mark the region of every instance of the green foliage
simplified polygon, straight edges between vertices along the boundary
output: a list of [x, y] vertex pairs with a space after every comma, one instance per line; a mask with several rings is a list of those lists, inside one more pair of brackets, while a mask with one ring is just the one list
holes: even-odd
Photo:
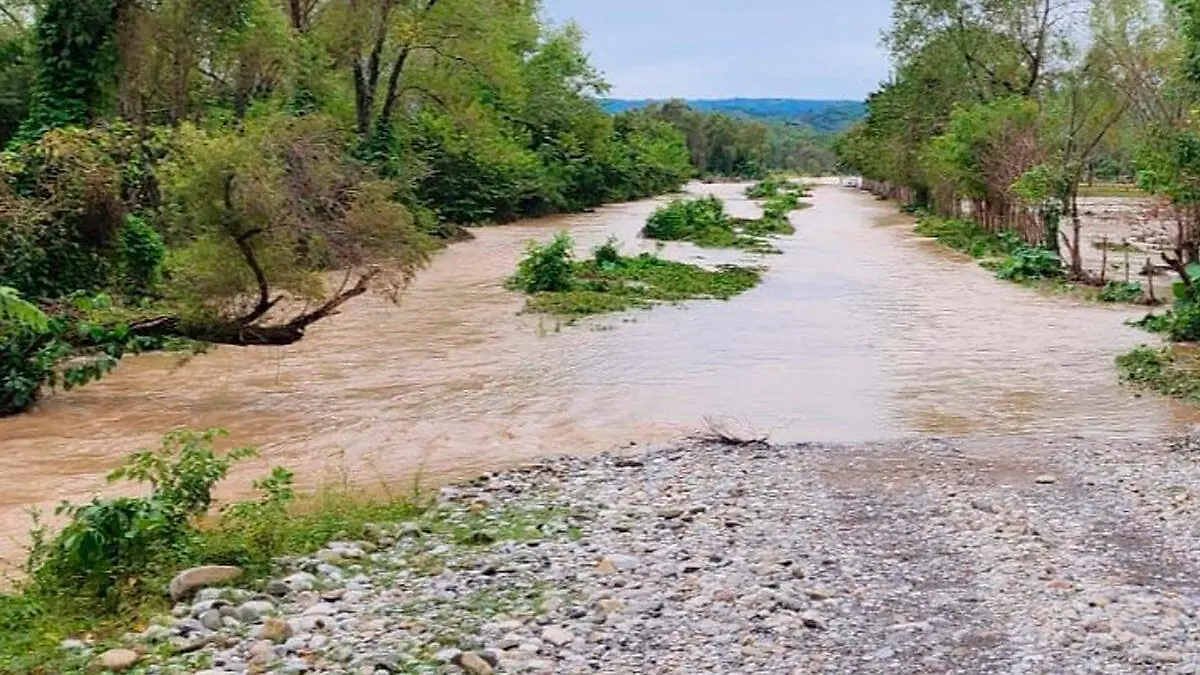
[[724, 212], [724, 202], [712, 195], [699, 198], [674, 200], [668, 204], [658, 208], [650, 217], [642, 231], [642, 237], [664, 241], [687, 241], [704, 248], [738, 248], [759, 253], [774, 253], [779, 252], [766, 240], [769, 235], [790, 234], [795, 232], [786, 215], [799, 204], [794, 196], [778, 196], [769, 201], [764, 208], [764, 217], [757, 220], [732, 219]]
[[294, 472], [281, 467], [275, 467], [270, 475], [253, 483], [253, 488], [261, 493], [260, 499], [232, 503], [223, 508], [221, 514], [221, 529], [227, 532], [237, 532], [239, 537], [222, 540], [223, 547], [215, 547], [212, 554], [218, 559], [227, 558], [229, 562], [245, 563], [250, 560], [264, 565], [284, 552], [287, 530], [285, 524], [289, 517], [288, 508], [295, 498]]
[[1019, 282], [1024, 282], [1058, 278], [1062, 276], [1062, 264], [1057, 255], [1042, 248], [1029, 246], [1011, 231], [997, 234], [982, 229], [970, 221], [959, 219], [947, 219], [925, 214], [919, 218], [915, 231], [920, 235], [934, 238], [943, 244], [979, 259], [984, 266], [995, 270], [997, 278]]
[[915, 231], [919, 235], [936, 239], [944, 245], [967, 254], [976, 259], [991, 259], [1006, 256], [1009, 251], [1005, 241], [995, 234], [984, 230], [968, 220], [941, 218], [926, 214], [919, 219]]
[[620, 264], [621, 258], [619, 247], [619, 241], [614, 237], [610, 237], [605, 243], [595, 249], [593, 253], [593, 258], [597, 267], [602, 269], [608, 266], [614, 266]]
[[1177, 8], [1180, 22], [1180, 31], [1186, 42], [1185, 59], [1185, 70], [1188, 76], [1193, 82], [1200, 84], [1200, 0], [1168, 0], [1170, 4]]
[[1150, 314], [1133, 324], [1150, 332], [1161, 333], [1174, 342], [1200, 342], [1200, 304], [1184, 300], [1176, 303], [1174, 308], [1158, 315]]
[[89, 123], [99, 113], [114, 76], [117, 59], [115, 35], [120, 4], [117, 0], [47, 0], [41, 8], [36, 25], [36, 46], [38, 67], [29, 116], [20, 132], [24, 140], [35, 140], [49, 130]]
[[1151, 390], [1165, 395], [1192, 401], [1200, 401], [1200, 365], [1194, 353], [1181, 352], [1178, 348], [1169, 347], [1154, 349], [1143, 345], [1117, 358], [1116, 363], [1122, 380], [1135, 386]]
[[140, 349], [143, 345], [129, 335], [127, 327], [103, 327], [86, 320], [87, 315], [110, 303], [105, 296], [73, 298], [67, 311], [52, 317], [46, 316], [40, 309], [21, 299], [14, 289], [0, 288], [0, 331], [0, 417], [22, 411], [34, 404], [45, 387], [71, 389], [101, 378], [114, 367], [128, 351]]
[[162, 269], [166, 256], [167, 250], [162, 236], [142, 219], [131, 215], [126, 217], [120, 236], [120, 267], [126, 292], [132, 296], [147, 295], [156, 290], [162, 281]]
[[146, 584], [169, 572], [171, 565], [187, 558], [197, 536], [197, 519], [206, 514], [213, 500], [212, 490], [226, 476], [233, 463], [254, 454], [253, 450], [242, 448], [221, 455], [213, 449], [213, 441], [224, 433], [214, 429], [202, 433], [181, 430], [168, 433], [159, 449], [139, 451], [109, 476], [109, 481], [128, 480], [151, 485], [149, 496], [96, 499], [85, 505], [64, 504], [56, 512], [69, 520], [57, 537], [32, 556], [33, 581], [41, 592], [95, 599], [114, 609], [122, 600], [147, 592]]
[[1062, 276], [1062, 263], [1056, 254], [1043, 248], [1026, 246], [1022, 243], [1014, 246], [1010, 243], [1008, 247], [1009, 253], [996, 271], [996, 278], [1018, 282], [1054, 278]]
[[621, 257], [611, 241], [593, 251], [591, 259], [571, 263], [569, 284], [562, 290], [546, 292], [527, 292], [532, 296], [527, 303], [526, 311], [552, 314], [572, 318], [636, 308], [646, 308], [657, 302], [678, 302], [689, 299], [708, 298], [727, 300], [757, 285], [761, 279], [761, 272], [753, 268], [727, 266], [711, 271], [694, 265], [664, 260], [654, 255], [644, 253], [634, 257]]
[[755, 183], [744, 191], [746, 196], [752, 199], [765, 199], [774, 197], [778, 195], [787, 182], [776, 177], [772, 176]]
[[1139, 282], [1108, 281], [1100, 291], [1097, 297], [1100, 301], [1108, 303], [1132, 303], [1140, 301], [1144, 295], [1144, 290], [1142, 286]]
[[560, 292], [570, 290], [572, 283], [571, 275], [573, 251], [573, 241], [567, 233], [561, 231], [550, 242], [540, 245], [535, 242], [530, 243], [525, 258], [519, 263], [518, 270], [509, 283], [511, 287], [527, 293]]
[[648, 220], [642, 232], [644, 237], [666, 241], [692, 241], [703, 240], [715, 231], [732, 232], [732, 222], [725, 213], [723, 202], [715, 196], [709, 195], [698, 199], [677, 199], [655, 210]]

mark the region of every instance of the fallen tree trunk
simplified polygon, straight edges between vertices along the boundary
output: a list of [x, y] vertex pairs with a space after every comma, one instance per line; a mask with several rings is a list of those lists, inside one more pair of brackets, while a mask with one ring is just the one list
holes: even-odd
[[341, 289], [322, 305], [313, 310], [302, 314], [285, 323], [245, 325], [240, 319], [229, 319], [199, 324], [182, 321], [178, 316], [160, 316], [138, 322], [129, 326], [131, 335], [150, 337], [177, 337], [212, 343], [239, 346], [286, 346], [300, 341], [309, 326], [336, 313], [345, 302], [363, 294], [369, 289], [370, 283], [379, 273], [379, 269], [371, 269], [361, 275], [354, 287]]

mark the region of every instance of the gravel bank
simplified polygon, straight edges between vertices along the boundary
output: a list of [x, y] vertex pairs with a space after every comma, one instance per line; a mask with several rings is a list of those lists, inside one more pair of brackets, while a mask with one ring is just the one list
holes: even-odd
[[693, 443], [636, 456], [558, 459], [443, 490], [438, 528], [417, 524], [371, 528], [361, 540], [334, 544], [314, 557], [290, 562], [296, 572], [255, 592], [208, 589], [138, 639], [141, 672], [431, 673], [1195, 673], [1200, 672], [1200, 523], [1195, 514], [1200, 491], [1200, 455], [1184, 443], [1113, 443], [1009, 438], [952, 442], [932, 440], [853, 446], [732, 447]]

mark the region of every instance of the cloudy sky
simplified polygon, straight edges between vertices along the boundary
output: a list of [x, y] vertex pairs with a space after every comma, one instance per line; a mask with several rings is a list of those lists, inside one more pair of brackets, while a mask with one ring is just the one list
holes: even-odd
[[862, 99], [888, 74], [887, 58], [878, 41], [890, 18], [890, 0], [664, 0], [543, 0], [545, 14], [557, 23], [573, 18], [588, 33], [587, 47], [596, 65], [603, 70], [614, 87], [613, 96], [628, 98], [685, 97], [689, 98], [762, 97]]

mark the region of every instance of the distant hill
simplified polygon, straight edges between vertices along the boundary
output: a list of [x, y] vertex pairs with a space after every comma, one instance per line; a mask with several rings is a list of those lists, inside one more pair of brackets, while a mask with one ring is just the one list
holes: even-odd
[[[735, 98], [731, 99], [698, 99], [685, 101], [693, 108], [707, 112], [718, 112], [730, 115], [770, 121], [798, 122], [805, 124], [822, 133], [839, 133], [866, 115], [866, 104], [861, 101], [839, 100], [774, 99]], [[662, 100], [642, 99], [609, 99], [603, 102], [604, 108], [613, 114], [646, 106]]]

